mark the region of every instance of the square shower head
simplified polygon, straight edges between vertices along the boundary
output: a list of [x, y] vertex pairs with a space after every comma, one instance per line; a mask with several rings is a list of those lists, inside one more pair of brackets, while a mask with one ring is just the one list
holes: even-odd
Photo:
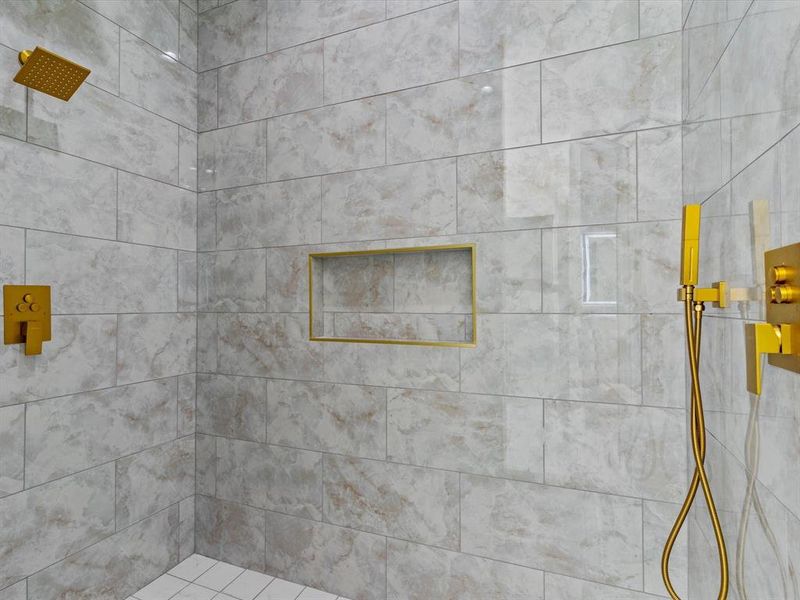
[[47, 50], [37, 46], [33, 52], [24, 51], [20, 53], [20, 61], [24, 64], [15, 77], [14, 81], [65, 101], [69, 100], [74, 93], [92, 71]]

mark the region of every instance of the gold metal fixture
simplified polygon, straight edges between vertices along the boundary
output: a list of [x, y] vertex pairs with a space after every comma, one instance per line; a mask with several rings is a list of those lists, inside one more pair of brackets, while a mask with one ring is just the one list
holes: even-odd
[[28, 87], [42, 92], [67, 102], [92, 71], [85, 67], [38, 46], [33, 51], [25, 50], [19, 53], [19, 60], [22, 67], [14, 78], [14, 81]]
[[752, 394], [760, 395], [762, 386], [761, 354], [767, 354], [770, 365], [800, 373], [800, 277], [797, 272], [800, 267], [800, 243], [768, 251], [764, 255], [764, 270], [766, 282], [766, 322], [746, 324], [745, 330], [747, 357], [747, 388]]
[[728, 559], [725, 541], [713, 496], [704, 466], [706, 451], [706, 434], [699, 373], [700, 347], [704, 303], [708, 301], [717, 303], [721, 307], [727, 305], [725, 282], [718, 282], [713, 288], [697, 289], [699, 262], [700, 216], [701, 205], [686, 205], [683, 211], [681, 287], [679, 298], [684, 304], [684, 311], [688, 354], [691, 378], [691, 440], [695, 467], [687, 494], [665, 544], [661, 562], [662, 578], [672, 600], [680, 600], [669, 576], [669, 564], [672, 550], [695, 499], [698, 487], [702, 487], [717, 546], [720, 568], [720, 583], [718, 600], [724, 600], [728, 597], [729, 580]]
[[25, 344], [25, 355], [34, 355], [41, 354], [42, 348], [42, 342], [51, 340], [51, 309], [50, 286], [7, 285], [3, 286], [4, 325], [4, 344]]
[[[477, 346], [477, 273], [476, 244], [453, 244], [368, 250], [319, 253], [309, 253], [308, 258], [309, 327], [309, 341], [327, 342], [369, 343], [384, 344], [413, 345], [446, 347], [473, 348]], [[471, 338], [469, 342], [422, 340], [383, 339], [331, 337], [319, 336], [315, 333], [321, 323], [319, 315], [315, 315], [314, 282], [314, 268], [315, 260], [336, 257], [370, 256], [427, 252], [448, 251], [465, 250], [470, 251], [471, 273]]]

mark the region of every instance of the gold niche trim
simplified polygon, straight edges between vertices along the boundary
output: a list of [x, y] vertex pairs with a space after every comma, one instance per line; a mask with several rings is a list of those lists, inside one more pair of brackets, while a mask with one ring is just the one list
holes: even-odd
[[[379, 249], [317, 253], [308, 253], [309, 335], [309, 341], [327, 342], [387, 344], [462, 348], [475, 348], [477, 344], [477, 274], [476, 243], [460, 244], [435, 245]], [[470, 251], [471, 275], [471, 315], [472, 319], [471, 336], [471, 341], [463, 342], [424, 340], [411, 340], [387, 339], [330, 337], [318, 336], [314, 334], [314, 281], [313, 270], [314, 260], [337, 257], [348, 257], [448, 251], [465, 250]]]

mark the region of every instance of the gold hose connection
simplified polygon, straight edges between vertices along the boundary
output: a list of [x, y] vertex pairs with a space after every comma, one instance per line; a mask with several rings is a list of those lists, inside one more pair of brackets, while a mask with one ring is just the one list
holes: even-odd
[[699, 378], [700, 345], [702, 328], [703, 302], [694, 300], [694, 285], [683, 285], [683, 297], [685, 308], [685, 320], [691, 380], [691, 413], [690, 417], [692, 449], [695, 463], [695, 468], [687, 494], [665, 544], [661, 562], [662, 578], [672, 600], [681, 600], [674, 588], [669, 575], [669, 561], [676, 539], [684, 524], [696, 496], [698, 486], [702, 487], [707, 506], [708, 513], [713, 527], [718, 551], [720, 570], [720, 583], [718, 600], [727, 600], [729, 585], [728, 556], [722, 529], [704, 465], [706, 450], [706, 437], [701, 389]]

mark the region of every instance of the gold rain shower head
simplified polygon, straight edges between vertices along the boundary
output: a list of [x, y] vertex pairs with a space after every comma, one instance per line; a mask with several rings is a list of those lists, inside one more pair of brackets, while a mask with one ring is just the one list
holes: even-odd
[[33, 51], [22, 51], [19, 55], [19, 62], [23, 65], [13, 80], [23, 85], [63, 100], [67, 102], [92, 71], [86, 68], [47, 50], [37, 46]]

